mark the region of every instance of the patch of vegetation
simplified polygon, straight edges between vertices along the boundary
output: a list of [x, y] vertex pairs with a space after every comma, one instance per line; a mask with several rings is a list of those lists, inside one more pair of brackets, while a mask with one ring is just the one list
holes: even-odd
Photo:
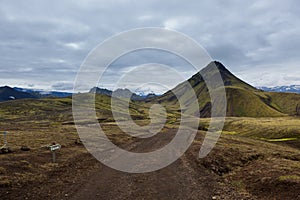
[[245, 188], [245, 183], [244, 185], [243, 180], [235, 180], [231, 182], [232, 185], [239, 190], [244, 190]]
[[11, 186], [12, 185], [12, 181], [8, 178], [10, 177], [0, 177], [0, 188], [3, 187], [5, 188]]
[[300, 176], [298, 175], [283, 175], [285, 176], [281, 176], [277, 179], [280, 181], [284, 181], [282, 182], [290, 181], [288, 182], [292, 181], [291, 182], [297, 181], [295, 182], [300, 182]]
[[2, 175], [6, 173], [6, 169], [4, 167], [0, 167], [0, 175]]
[[226, 134], [233, 132], [237, 133], [240, 136], [249, 137], [255, 139], [271, 142], [294, 142], [290, 144], [295, 145], [300, 144], [300, 128], [299, 126], [300, 122], [300, 118], [296, 117], [277, 117], [275, 118], [227, 118], [224, 126], [223, 133]]
[[[276, 142], [289, 141], [298, 140], [298, 138], [280, 138], [276, 139], [266, 139], [266, 141], [271, 142]], [[262, 139], [264, 139], [263, 137]]]

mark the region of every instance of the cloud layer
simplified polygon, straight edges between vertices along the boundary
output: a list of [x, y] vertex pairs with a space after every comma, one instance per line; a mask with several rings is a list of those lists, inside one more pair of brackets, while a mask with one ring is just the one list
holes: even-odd
[[[98, 1], [94, 0], [78, 1], [63, 1], [59, 2], [31, 0], [25, 1], [18, 1], [2, 0], [0, 10], [0, 85], [7, 85], [69, 91], [75, 78], [77, 70], [86, 56], [94, 47], [107, 38], [122, 31], [135, 28], [146, 27], [163, 27], [179, 31], [192, 37], [206, 49], [213, 59], [220, 60], [235, 74], [252, 84], [258, 86], [270, 86], [292, 84], [300, 84], [300, 26], [299, 1], [294, 0], [280, 1], [273, 0], [265, 1], [259, 0], [246, 2], [233, 0], [225, 1], [218, 0], [214, 1], [157, 1], [132, 1], [126, 0]], [[112, 77], [124, 71], [123, 67], [136, 66], [145, 63], [134, 63], [129, 59], [125, 59], [119, 65], [111, 70]], [[157, 54], [151, 54], [152, 63], [159, 63], [162, 57]], [[142, 54], [136, 56], [137, 60], [151, 60]], [[192, 76], [184, 66], [181, 70], [187, 76]], [[109, 86], [109, 82], [101, 84]], [[176, 69], [176, 63], [170, 63], [173, 64]]]

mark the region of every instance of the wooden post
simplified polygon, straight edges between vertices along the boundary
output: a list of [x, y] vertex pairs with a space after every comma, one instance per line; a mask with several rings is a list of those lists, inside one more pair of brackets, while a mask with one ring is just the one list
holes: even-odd
[[54, 163], [56, 162], [56, 156], [55, 151], [52, 151], [53, 164]]
[[7, 132], [5, 131], [3, 132], [4, 136], [4, 145], [7, 145], [7, 137], [6, 139]]

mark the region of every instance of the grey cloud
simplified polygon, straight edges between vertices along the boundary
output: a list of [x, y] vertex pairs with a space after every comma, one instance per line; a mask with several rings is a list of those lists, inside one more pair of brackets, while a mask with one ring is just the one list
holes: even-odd
[[[274, 72], [283, 73], [279, 68], [285, 67], [286, 76], [292, 76], [295, 66], [299, 66], [300, 60], [299, 54], [300, 50], [300, 16], [298, 9], [300, 5], [299, 1], [294, 0], [280, 1], [265, 0], [247, 1], [249, 2], [230, 0], [225, 2], [221, 0], [212, 1], [208, 0], [200, 1], [194, 0], [186, 2], [178, 0], [172, 1], [160, 1], [156, 0], [142, 1], [119, 0], [113, 1], [96, 0], [78, 1], [63, 1], [59, 2], [31, 0], [25, 1], [16, 1], [2, 0], [0, 10], [0, 25], [1, 29], [0, 36], [0, 85], [13, 84], [17, 85], [24, 84], [34, 84], [36, 88], [43, 87], [51, 88], [51, 84], [55, 82], [67, 81], [72, 82], [80, 65], [86, 56], [96, 45], [112, 35], [129, 29], [150, 26], [173, 28], [190, 36], [206, 48], [213, 58], [225, 63], [234, 72], [241, 72], [251, 74], [262, 68]], [[150, 61], [164, 62], [163, 56], [152, 54], [129, 57], [112, 69], [119, 75], [121, 66], [125, 67], [138, 65]], [[183, 65], [171, 56], [165, 58], [170, 60], [165, 63], [183, 70], [189, 72], [189, 68], [179, 68]], [[293, 80], [289, 79], [285, 84], [294, 84]], [[253, 82], [254, 78], [249, 79], [246, 75], [246, 81]], [[266, 79], [265, 84], [271, 83]], [[259, 83], [264, 84], [264, 79]], [[137, 59], [132, 62], [132, 58]]]
[[69, 91], [73, 90], [73, 83], [71, 82], [57, 82], [55, 83], [50, 87], [54, 90], [65, 91]]

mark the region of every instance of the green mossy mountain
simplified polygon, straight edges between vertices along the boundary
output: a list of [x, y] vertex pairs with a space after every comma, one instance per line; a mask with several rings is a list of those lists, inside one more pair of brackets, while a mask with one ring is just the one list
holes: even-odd
[[250, 85], [238, 78], [229, 71], [225, 67], [221, 62], [214, 61], [206, 67], [186, 81], [180, 84], [173, 89], [160, 96], [157, 101], [166, 104], [171, 104], [179, 108], [179, 103], [176, 97], [172, 91], [179, 91], [186, 92], [186, 85], [190, 84], [198, 98], [200, 113], [200, 117], [209, 117], [211, 114], [211, 105], [212, 105], [207, 86], [203, 78], [204, 75], [213, 79], [219, 72], [224, 83], [226, 94], [227, 103], [226, 116], [244, 117], [276, 117], [288, 115], [300, 115], [300, 94], [288, 93], [265, 92]]

